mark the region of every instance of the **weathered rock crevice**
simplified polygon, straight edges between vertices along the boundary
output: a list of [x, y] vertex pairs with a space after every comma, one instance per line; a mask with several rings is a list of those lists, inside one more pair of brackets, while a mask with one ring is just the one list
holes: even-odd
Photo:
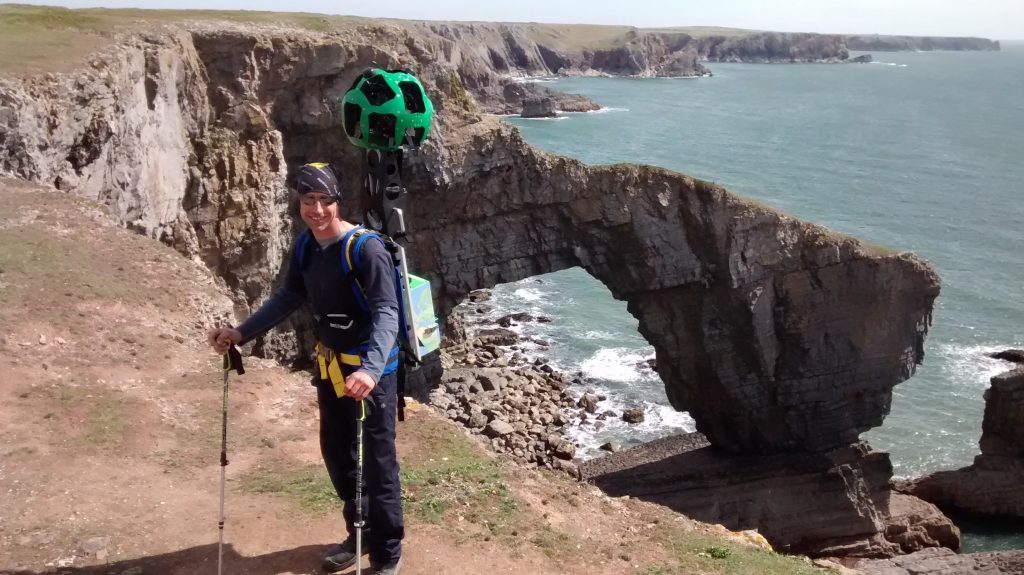
[[[415, 269], [434, 283], [437, 311], [446, 315], [469, 291], [580, 265], [624, 301], [657, 354], [657, 368], [674, 407], [688, 411], [718, 452], [791, 460], [798, 469], [828, 460], [828, 453], [861, 453], [850, 445], [888, 413], [892, 387], [909, 377], [920, 360], [939, 283], [934, 270], [913, 255], [885, 252], [736, 197], [721, 187], [662, 169], [631, 165], [593, 167], [530, 147], [514, 127], [471, 110], [501, 84], [489, 67], [479, 69], [459, 40], [461, 29], [436, 24], [437, 35], [419, 36], [397, 25], [364, 26], [345, 35], [253, 30], [181, 30], [132, 39], [82, 73], [0, 85], [0, 117], [6, 124], [0, 144], [0, 170], [19, 177], [44, 182], [106, 203], [121, 221], [204, 262], [230, 289], [241, 316], [268, 296], [283, 270], [296, 223], [288, 211], [287, 173], [302, 162], [329, 159], [341, 166], [346, 207], [359, 205], [361, 154], [346, 142], [339, 128], [336, 103], [358, 74], [369, 65], [415, 68], [440, 112], [430, 141], [407, 159], [405, 179], [410, 190], [408, 253]], [[860, 460], [815, 467], [807, 482], [820, 486], [822, 501], [843, 500], [831, 487], [856, 485], [856, 504], [837, 512], [836, 519], [864, 527], [835, 537], [875, 537], [884, 527], [875, 517], [885, 510], [875, 495], [892, 472], [866, 451]], [[280, 331], [258, 344], [264, 354], [294, 353], [296, 339], [309, 332], [300, 327]], [[705, 492], [737, 493], [733, 478], [710, 475], [685, 480], [704, 483]], [[521, 45], [515, 65], [546, 66], [541, 51]], [[778, 476], [768, 465], [763, 480]], [[724, 494], [716, 505], [733, 505]]]

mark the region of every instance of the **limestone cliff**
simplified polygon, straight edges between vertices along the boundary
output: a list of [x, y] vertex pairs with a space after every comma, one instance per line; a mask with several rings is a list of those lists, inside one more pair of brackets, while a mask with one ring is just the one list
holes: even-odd
[[867, 35], [849, 35], [844, 37], [849, 50], [866, 51], [934, 51], [938, 50], [951, 51], [999, 51], [1001, 47], [999, 42], [983, 38], [971, 37], [925, 37], [903, 36]]
[[920, 360], [938, 280], [931, 268], [911, 255], [883, 252], [743, 200], [714, 185], [660, 169], [630, 165], [591, 167], [529, 147], [511, 125], [467, 113], [449, 67], [414, 46], [402, 29], [371, 27], [344, 39], [310, 33], [192, 30], [133, 40], [83, 74], [4, 85], [0, 100], [7, 123], [0, 162], [6, 172], [105, 200], [126, 223], [204, 261], [227, 282], [244, 308], [264, 298], [284, 259], [292, 223], [287, 214], [285, 183], [287, 168], [310, 158], [337, 158], [347, 169], [343, 182], [354, 201], [358, 193], [360, 154], [342, 138], [333, 105], [364, 66], [386, 64], [415, 67], [437, 101], [441, 121], [427, 147], [408, 161], [408, 182], [412, 190], [410, 252], [419, 268], [434, 279], [440, 311], [445, 312], [470, 290], [578, 265], [605, 283], [616, 297], [624, 299], [658, 354], [658, 368], [674, 405], [692, 412], [700, 429], [719, 447], [746, 452], [821, 451], [849, 444], [887, 414], [891, 387], [910, 376]]
[[731, 36], [723, 36], [715, 35], [699, 37], [694, 40], [696, 50], [709, 61], [729, 62], [774, 63], [822, 62], [831, 63], [845, 61], [849, 56], [847, 47], [842, 36], [802, 33], [752, 32], [747, 34]]
[[[126, 225], [161, 240], [206, 264], [231, 290], [240, 316], [268, 296], [283, 267], [295, 226], [288, 209], [287, 175], [300, 162], [333, 158], [344, 168], [345, 207], [359, 204], [361, 154], [346, 141], [338, 127], [336, 102], [367, 65], [414, 68], [434, 100], [439, 114], [431, 140], [407, 159], [406, 178], [410, 190], [408, 251], [414, 268], [434, 281], [437, 309], [444, 315], [471, 290], [575, 266], [583, 267], [624, 301], [657, 352], [657, 366], [673, 406], [689, 411], [713, 445], [723, 451], [820, 460], [823, 453], [847, 450], [863, 430], [879, 425], [888, 411], [892, 387], [910, 376], [920, 361], [939, 282], [933, 270], [917, 257], [874, 248], [735, 196], [721, 187], [659, 168], [631, 165], [593, 167], [528, 146], [514, 127], [476, 112], [501, 83], [458, 44], [458, 27], [444, 31], [456, 39], [416, 35], [406, 24], [364, 23], [339, 34], [276, 27], [200, 22], [132, 36], [75, 74], [3, 80], [0, 86], [0, 171], [99, 199]], [[295, 340], [308, 330], [281, 331], [258, 344], [262, 353], [295, 353]], [[508, 52], [524, 70], [542, 62], [544, 52], [512, 49]], [[850, 513], [873, 517], [871, 497], [860, 497]]]

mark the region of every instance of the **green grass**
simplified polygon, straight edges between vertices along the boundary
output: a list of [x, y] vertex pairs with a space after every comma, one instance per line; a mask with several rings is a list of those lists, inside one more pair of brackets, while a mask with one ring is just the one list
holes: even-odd
[[243, 476], [241, 480], [241, 488], [251, 493], [269, 494], [286, 498], [296, 505], [301, 511], [318, 514], [341, 510], [341, 503], [330, 481], [328, 474], [322, 465], [302, 465], [284, 462], [274, 462], [270, 464], [258, 466]]
[[648, 566], [637, 572], [637, 575], [670, 575], [671, 571], [666, 568], [662, 566]]
[[130, 412], [127, 405], [129, 400], [121, 395], [108, 392], [103, 392], [93, 399], [86, 421], [86, 432], [84, 438], [87, 443], [100, 446], [109, 445], [116, 445], [124, 440], [129, 427], [128, 416]]
[[679, 27], [643, 28], [642, 32], [665, 34], [685, 34], [697, 38], [712, 36], [735, 37], [757, 34], [763, 32], [758, 30], [708, 26], [683, 26]]
[[592, 25], [584, 24], [511, 24], [519, 27], [532, 40], [546, 46], [568, 50], [607, 50], [624, 46], [627, 42], [637, 36], [637, 29], [627, 26]]
[[815, 568], [802, 558], [784, 555], [726, 540], [685, 531], [675, 528], [667, 527], [654, 538], [669, 551], [675, 560], [675, 564], [662, 564], [648, 568], [644, 575], [653, 575], [660, 573], [676, 575], [691, 573], [721, 573], [725, 575], [820, 575], [821, 571]]
[[[166, 282], [166, 274], [147, 283], [151, 273], [148, 264], [141, 274], [137, 268], [140, 262], [153, 257], [179, 257], [173, 249], [136, 234], [112, 227], [97, 226], [92, 219], [99, 207], [87, 200], [66, 193], [36, 188], [29, 193], [2, 191], [0, 195], [0, 324], [8, 315], [24, 309], [54, 325], [69, 328], [80, 322], [67, 309], [78, 300], [101, 299], [129, 304], [158, 306], [163, 309], [173, 309], [180, 304], [180, 294], [173, 289], [178, 281]], [[12, 180], [0, 183], [4, 187], [17, 188], [20, 184]]]
[[573, 540], [569, 535], [555, 530], [550, 526], [545, 524], [532, 536], [530, 541], [550, 558], [555, 559], [563, 558], [574, 549]]
[[[174, 22], [223, 21], [239, 23], [283, 25], [318, 32], [334, 32], [350, 30], [355, 26], [373, 23], [387, 23], [406, 26], [412, 21], [305, 13], [248, 11], [111, 9], [97, 8], [79, 9], [13, 4], [0, 5], [0, 72], [14, 74], [67, 71], [80, 67], [90, 55], [108, 46], [118, 33], [144, 28], [148, 25]], [[565, 50], [604, 50], [617, 48], [647, 32], [657, 32], [670, 35], [687, 34], [694, 36], [720, 35], [731, 36], [749, 34], [747, 30], [697, 27], [642, 29], [624, 26], [565, 24], [510, 23], [531, 40], [553, 48]]]
[[370, 20], [364, 18], [304, 13], [288, 13], [245, 11], [113, 9], [71, 9], [54, 7], [7, 4], [0, 6], [0, 73], [29, 74], [44, 72], [66, 72], [81, 67], [90, 55], [108, 46], [117, 33], [141, 29], [150, 24], [210, 20], [221, 20], [242, 23], [286, 25], [318, 32], [339, 31]]
[[506, 468], [502, 463], [485, 455], [467, 438], [445, 423], [431, 419], [417, 420], [420, 447], [415, 454], [403, 459], [401, 472], [406, 512], [415, 520], [437, 524], [457, 514], [470, 523], [479, 525], [492, 535], [505, 535], [517, 530], [520, 504], [511, 493]]
[[32, 294], [37, 301], [39, 291], [46, 291], [57, 301], [68, 292], [81, 297], [115, 299], [126, 299], [139, 302], [143, 301], [138, 288], [125, 270], [118, 270], [116, 263], [108, 263], [110, 269], [88, 265], [98, 261], [96, 248], [73, 237], [61, 237], [34, 225], [16, 228], [0, 229], [0, 267], [3, 271], [5, 284], [10, 284], [0, 291], [0, 303], [15, 303], [26, 300]]
[[77, 446], [92, 446], [108, 448], [121, 444], [130, 438], [131, 422], [128, 417], [138, 410], [137, 401], [120, 392], [96, 387], [71, 387], [57, 383], [42, 389], [40, 393], [51, 401], [56, 410], [52, 418], [56, 423], [76, 422], [70, 429], [72, 443]]

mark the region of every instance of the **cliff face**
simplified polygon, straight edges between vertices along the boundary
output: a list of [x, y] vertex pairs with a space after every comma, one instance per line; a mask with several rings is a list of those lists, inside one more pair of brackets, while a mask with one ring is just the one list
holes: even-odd
[[925, 37], [903, 36], [859, 35], [844, 36], [847, 46], [850, 50], [865, 51], [933, 51], [937, 50], [954, 51], [999, 51], [1001, 47], [999, 42], [983, 38], [969, 37]]
[[403, 23], [419, 37], [437, 37], [442, 46], [450, 46], [453, 61], [470, 86], [474, 88], [476, 79], [486, 75], [485, 67], [501, 74], [540, 76], [549, 75], [602, 75], [650, 77], [657, 76], [700, 76], [710, 74], [697, 60], [699, 56], [694, 51], [668, 46], [660, 35], [643, 33], [631, 28], [620, 35], [614, 33], [599, 43], [589, 46], [571, 37], [571, 27], [566, 27], [570, 32], [561, 33], [559, 28], [525, 24], [469, 23]]
[[[0, 88], [0, 171], [102, 200], [124, 223], [202, 261], [230, 287], [240, 316], [267, 297], [281, 272], [295, 228], [285, 183], [288, 170], [308, 160], [335, 159], [342, 165], [346, 207], [359, 204], [362, 155], [342, 136], [335, 103], [367, 65], [415, 68], [439, 110], [434, 132], [422, 150], [407, 157], [406, 180], [410, 191], [408, 252], [414, 269], [433, 280], [437, 309], [444, 315], [470, 291], [574, 266], [583, 267], [627, 304], [656, 353], [658, 370], [674, 406], [690, 411], [699, 428], [720, 451], [802, 460], [796, 471], [857, 440], [859, 433], [880, 423], [888, 411], [892, 387], [910, 376], [920, 360], [939, 281], [931, 267], [911, 255], [887, 253], [740, 199], [723, 188], [662, 169], [632, 165], [593, 167], [529, 147], [514, 127], [472, 111], [497, 85], [455, 41], [420, 37], [400, 25], [363, 25], [341, 35], [206, 24], [132, 38], [75, 75], [4, 81]], [[837, 465], [857, 478], [889, 473], [876, 457], [856, 450], [836, 465], [813, 464], [813, 473], [831, 474]], [[872, 497], [861, 497], [841, 514], [858, 534], [877, 533], [878, 521], [856, 522], [874, 505]], [[267, 337], [257, 347], [268, 354], [295, 353], [295, 339], [307, 337], [301, 328]], [[534, 66], [544, 54], [505, 47], [518, 64]], [[794, 486], [764, 467], [773, 489]], [[882, 480], [842, 483], [871, 489]], [[858, 456], [874, 471], [864, 474]]]
[[738, 199], [721, 188], [661, 169], [638, 166], [592, 167], [533, 149], [508, 124], [464, 113], [448, 67], [414, 49], [402, 31], [374, 27], [364, 38], [197, 31], [126, 44], [94, 72], [27, 85], [6, 84], [3, 93], [4, 117], [15, 119], [4, 140], [3, 168], [11, 173], [106, 201], [126, 223], [204, 261], [227, 282], [244, 308], [264, 298], [284, 259], [291, 228], [284, 182], [288, 167], [312, 158], [341, 158], [347, 192], [356, 201], [361, 159], [340, 133], [333, 103], [366, 65], [385, 64], [415, 67], [436, 99], [442, 120], [425, 149], [408, 161], [407, 179], [412, 190], [410, 251], [419, 269], [434, 279], [442, 313], [471, 290], [573, 266], [584, 267], [627, 304], [658, 353], [658, 368], [674, 405], [692, 412], [701, 430], [719, 447], [754, 453], [825, 450], [847, 444], [885, 417], [892, 386], [910, 376], [920, 359], [938, 282], [930, 267], [910, 255], [880, 253], [857, 242]]
[[766, 32], [737, 36], [712, 36], [699, 38], [695, 42], [697, 51], [709, 61], [762, 63], [813, 62], [826, 62], [831, 63], [845, 61], [849, 55], [843, 37], [835, 35]]

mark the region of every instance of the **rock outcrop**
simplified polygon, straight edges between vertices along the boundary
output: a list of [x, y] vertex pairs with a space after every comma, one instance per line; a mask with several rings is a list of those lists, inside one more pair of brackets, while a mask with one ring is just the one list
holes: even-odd
[[522, 109], [520, 116], [524, 118], [549, 118], [557, 116], [554, 100], [549, 98], [533, 98], [524, 100]]
[[991, 386], [985, 393], [986, 404], [983, 422], [983, 434], [980, 442], [981, 452], [970, 466], [956, 471], [940, 471], [916, 480], [896, 482], [897, 489], [933, 503], [941, 508], [985, 517], [1021, 520], [1024, 516], [1024, 367], [991, 378]]
[[751, 457], [726, 454], [710, 446], [699, 433], [658, 440], [581, 464], [581, 475], [609, 494], [636, 497], [663, 505], [708, 523], [720, 523], [732, 530], [757, 529], [776, 549], [820, 556], [886, 557], [940, 544], [959, 549], [959, 530], [931, 505], [912, 497], [899, 495], [892, 499], [888, 484], [893, 472], [888, 454], [871, 449], [863, 443], [816, 454], [784, 454]]
[[537, 82], [510, 82], [503, 88], [504, 106], [500, 112], [511, 114], [522, 112], [522, 102], [529, 100], [550, 100], [553, 104], [553, 110], [567, 112], [584, 112], [600, 110], [600, 106], [588, 98], [578, 94], [569, 94], [550, 89]]
[[[658, 168], [630, 165], [593, 167], [530, 147], [516, 129], [497, 118], [478, 116], [479, 103], [503, 88], [490, 67], [499, 56], [526, 70], [555, 57], [516, 41], [478, 68], [459, 42], [463, 28], [451, 26], [435, 37], [416, 36], [405, 23], [357, 25], [342, 35], [225, 24], [167, 26], [163, 32], [134, 36], [79, 74], [4, 81], [0, 89], [0, 171], [22, 178], [55, 183], [62, 189], [101, 200], [125, 223], [207, 264], [229, 287], [241, 316], [268, 296], [282, 269], [294, 228], [286, 182], [290, 169], [308, 160], [333, 159], [341, 166], [347, 215], [357, 220], [363, 156], [343, 138], [334, 104], [367, 65], [414, 68], [434, 99], [439, 114], [432, 137], [418, 153], [407, 155], [404, 178], [409, 189], [407, 252], [413, 268], [433, 282], [438, 313], [444, 315], [473, 290], [575, 266], [582, 267], [625, 301], [657, 353], [656, 365], [672, 405], [688, 412], [718, 451], [759, 456], [804, 473], [804, 483], [776, 480], [776, 498], [797, 500], [819, 480], [818, 502], [837, 501], [845, 521], [863, 534], [880, 532], [882, 514], [873, 494], [886, 482], [887, 459], [855, 444], [861, 432], [880, 424], [888, 411], [892, 387], [910, 376], [921, 359], [939, 282], [933, 268], [912, 255], [883, 251], [734, 196], [722, 187]], [[263, 339], [258, 350], [266, 354], [292, 353], [309, 332], [300, 325]], [[699, 481], [732, 484], [751, 474], [740, 466], [712, 463], [730, 474], [684, 478], [699, 493]], [[605, 65], [622, 70], [637, 53], [608, 53]], [[779, 477], [772, 465], [755, 465], [766, 477]], [[654, 50], [658, 42], [634, 38]]]
[[1024, 364], [1024, 350], [1016, 349], [1009, 349], [989, 354], [989, 357], [996, 359], [1000, 359], [1014, 363], [1020, 364]]
[[888, 516], [885, 521], [884, 535], [886, 540], [898, 544], [902, 553], [911, 553], [927, 548], [942, 547], [955, 551], [961, 548], [961, 535], [958, 527], [935, 506], [919, 498], [901, 493], [894, 492], [889, 495]]
[[859, 561], [854, 567], [864, 575], [961, 575], [965, 574], [988, 575], [1024, 575], [1024, 551], [1003, 551], [960, 555], [951, 550], [943, 548], [924, 549], [908, 555], [888, 559]]

